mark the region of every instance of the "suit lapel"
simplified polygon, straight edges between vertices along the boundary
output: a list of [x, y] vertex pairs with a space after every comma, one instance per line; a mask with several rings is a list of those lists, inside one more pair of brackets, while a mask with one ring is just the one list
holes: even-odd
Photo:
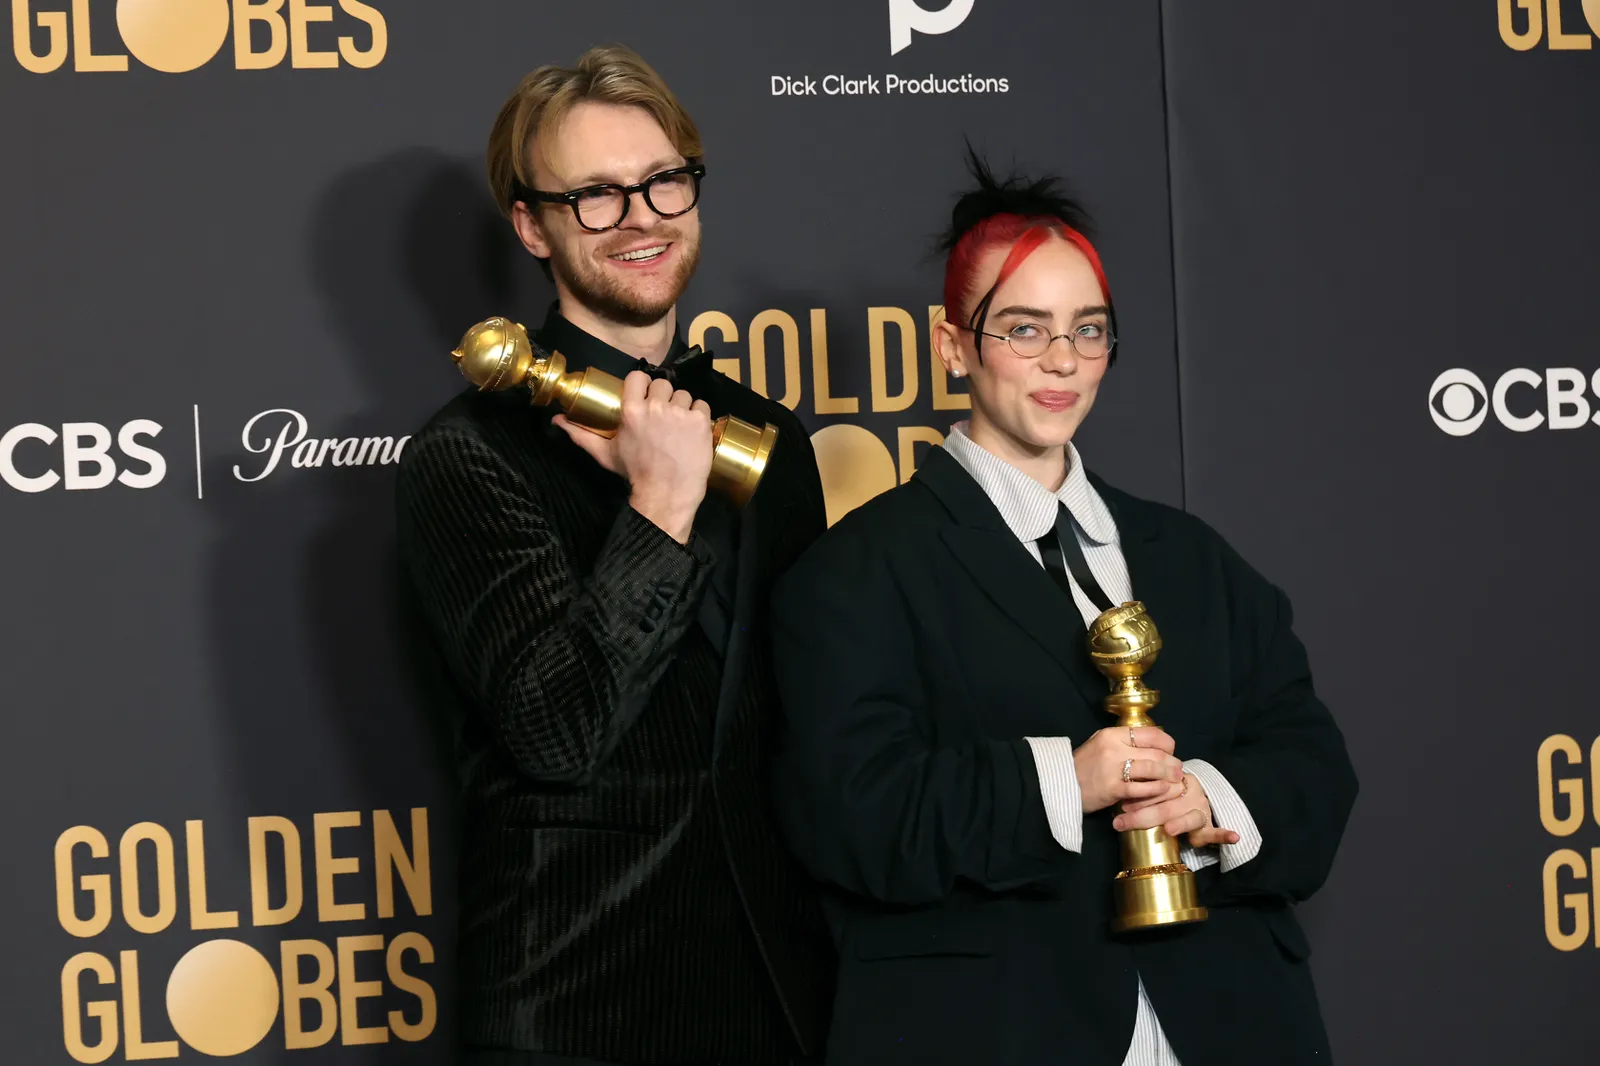
[[[1155, 509], [1114, 489], [1091, 475], [1091, 480], [1112, 513], [1118, 529], [1123, 554], [1127, 564], [1134, 598], [1144, 604], [1164, 642], [1160, 656], [1145, 678], [1150, 687], [1161, 690], [1163, 677], [1187, 676], [1186, 662], [1198, 653], [1198, 600], [1194, 593], [1195, 560], [1180, 554], [1183, 545], [1168, 535]], [[1153, 713], [1154, 720], [1165, 728], [1183, 721], [1185, 709], [1182, 700], [1160, 703]]]
[[941, 536], [961, 566], [968, 571], [991, 601], [1060, 665], [1086, 704], [1098, 707], [1109, 687], [1089, 659], [1082, 621], [1075, 603], [1053, 582], [1005, 524], [995, 505], [953, 458], [939, 448], [933, 448], [915, 476], [939, 497], [959, 524], [946, 528]]
[[713, 764], [720, 752], [728, 726], [736, 712], [749, 652], [750, 625], [757, 598], [756, 572], [758, 559], [760, 494], [756, 493], [739, 514], [733, 615], [726, 645], [713, 734]]

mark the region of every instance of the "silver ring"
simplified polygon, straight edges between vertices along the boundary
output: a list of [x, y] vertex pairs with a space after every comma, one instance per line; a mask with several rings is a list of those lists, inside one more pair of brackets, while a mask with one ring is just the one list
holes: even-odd
[[1125, 761], [1122, 772], [1122, 780], [1125, 784], [1131, 780], [1131, 772], [1134, 759], [1129, 758]]
[[1131, 747], [1140, 747], [1137, 745], [1133, 727], [1129, 725], [1129, 743]]

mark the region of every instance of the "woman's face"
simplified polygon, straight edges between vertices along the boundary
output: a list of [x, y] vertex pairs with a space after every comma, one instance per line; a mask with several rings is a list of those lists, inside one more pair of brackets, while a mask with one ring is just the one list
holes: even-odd
[[[1035, 455], [1067, 445], [1092, 407], [1108, 360], [1081, 356], [1062, 334], [1073, 337], [1087, 351], [1091, 337], [1104, 337], [1109, 329], [1107, 301], [1087, 257], [1066, 239], [1053, 235], [1032, 252], [995, 293], [981, 337], [947, 319], [934, 336], [941, 359], [950, 373], [970, 378], [971, 432], [976, 443], [1018, 456]], [[994, 248], [981, 263], [974, 301], [994, 282], [1010, 248]], [[1018, 356], [1007, 338], [1032, 339], [1055, 337], [1038, 357]], [[972, 306], [961, 309], [964, 322]]]

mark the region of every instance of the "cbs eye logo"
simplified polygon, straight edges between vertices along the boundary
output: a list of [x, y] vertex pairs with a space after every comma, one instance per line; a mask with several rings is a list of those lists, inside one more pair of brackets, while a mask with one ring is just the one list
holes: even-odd
[[1489, 410], [1488, 393], [1482, 381], [1476, 374], [1464, 369], [1450, 369], [1439, 375], [1432, 384], [1429, 394], [1429, 409], [1435, 424], [1444, 432], [1453, 436], [1466, 436], [1478, 430], [1486, 420]]

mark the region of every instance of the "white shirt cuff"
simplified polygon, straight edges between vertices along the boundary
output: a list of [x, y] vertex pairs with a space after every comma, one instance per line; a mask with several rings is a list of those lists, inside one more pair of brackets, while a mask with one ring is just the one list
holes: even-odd
[[[1202, 849], [1183, 848], [1185, 864], [1196, 870], [1212, 863], [1205, 861], [1213, 851], [1220, 852], [1221, 873], [1227, 873], [1256, 857], [1262, 847], [1262, 837], [1245, 803], [1221, 772], [1204, 760], [1186, 760], [1183, 768], [1196, 778], [1204, 789], [1212, 809], [1214, 825], [1238, 832], [1240, 838], [1237, 843]], [[1191, 855], [1198, 859], [1198, 865], [1190, 860]]]
[[1053, 837], [1062, 848], [1075, 853], [1081, 853], [1083, 844], [1083, 822], [1081, 790], [1077, 781], [1071, 740], [1064, 737], [1027, 738], [1035, 763], [1048, 822]]

